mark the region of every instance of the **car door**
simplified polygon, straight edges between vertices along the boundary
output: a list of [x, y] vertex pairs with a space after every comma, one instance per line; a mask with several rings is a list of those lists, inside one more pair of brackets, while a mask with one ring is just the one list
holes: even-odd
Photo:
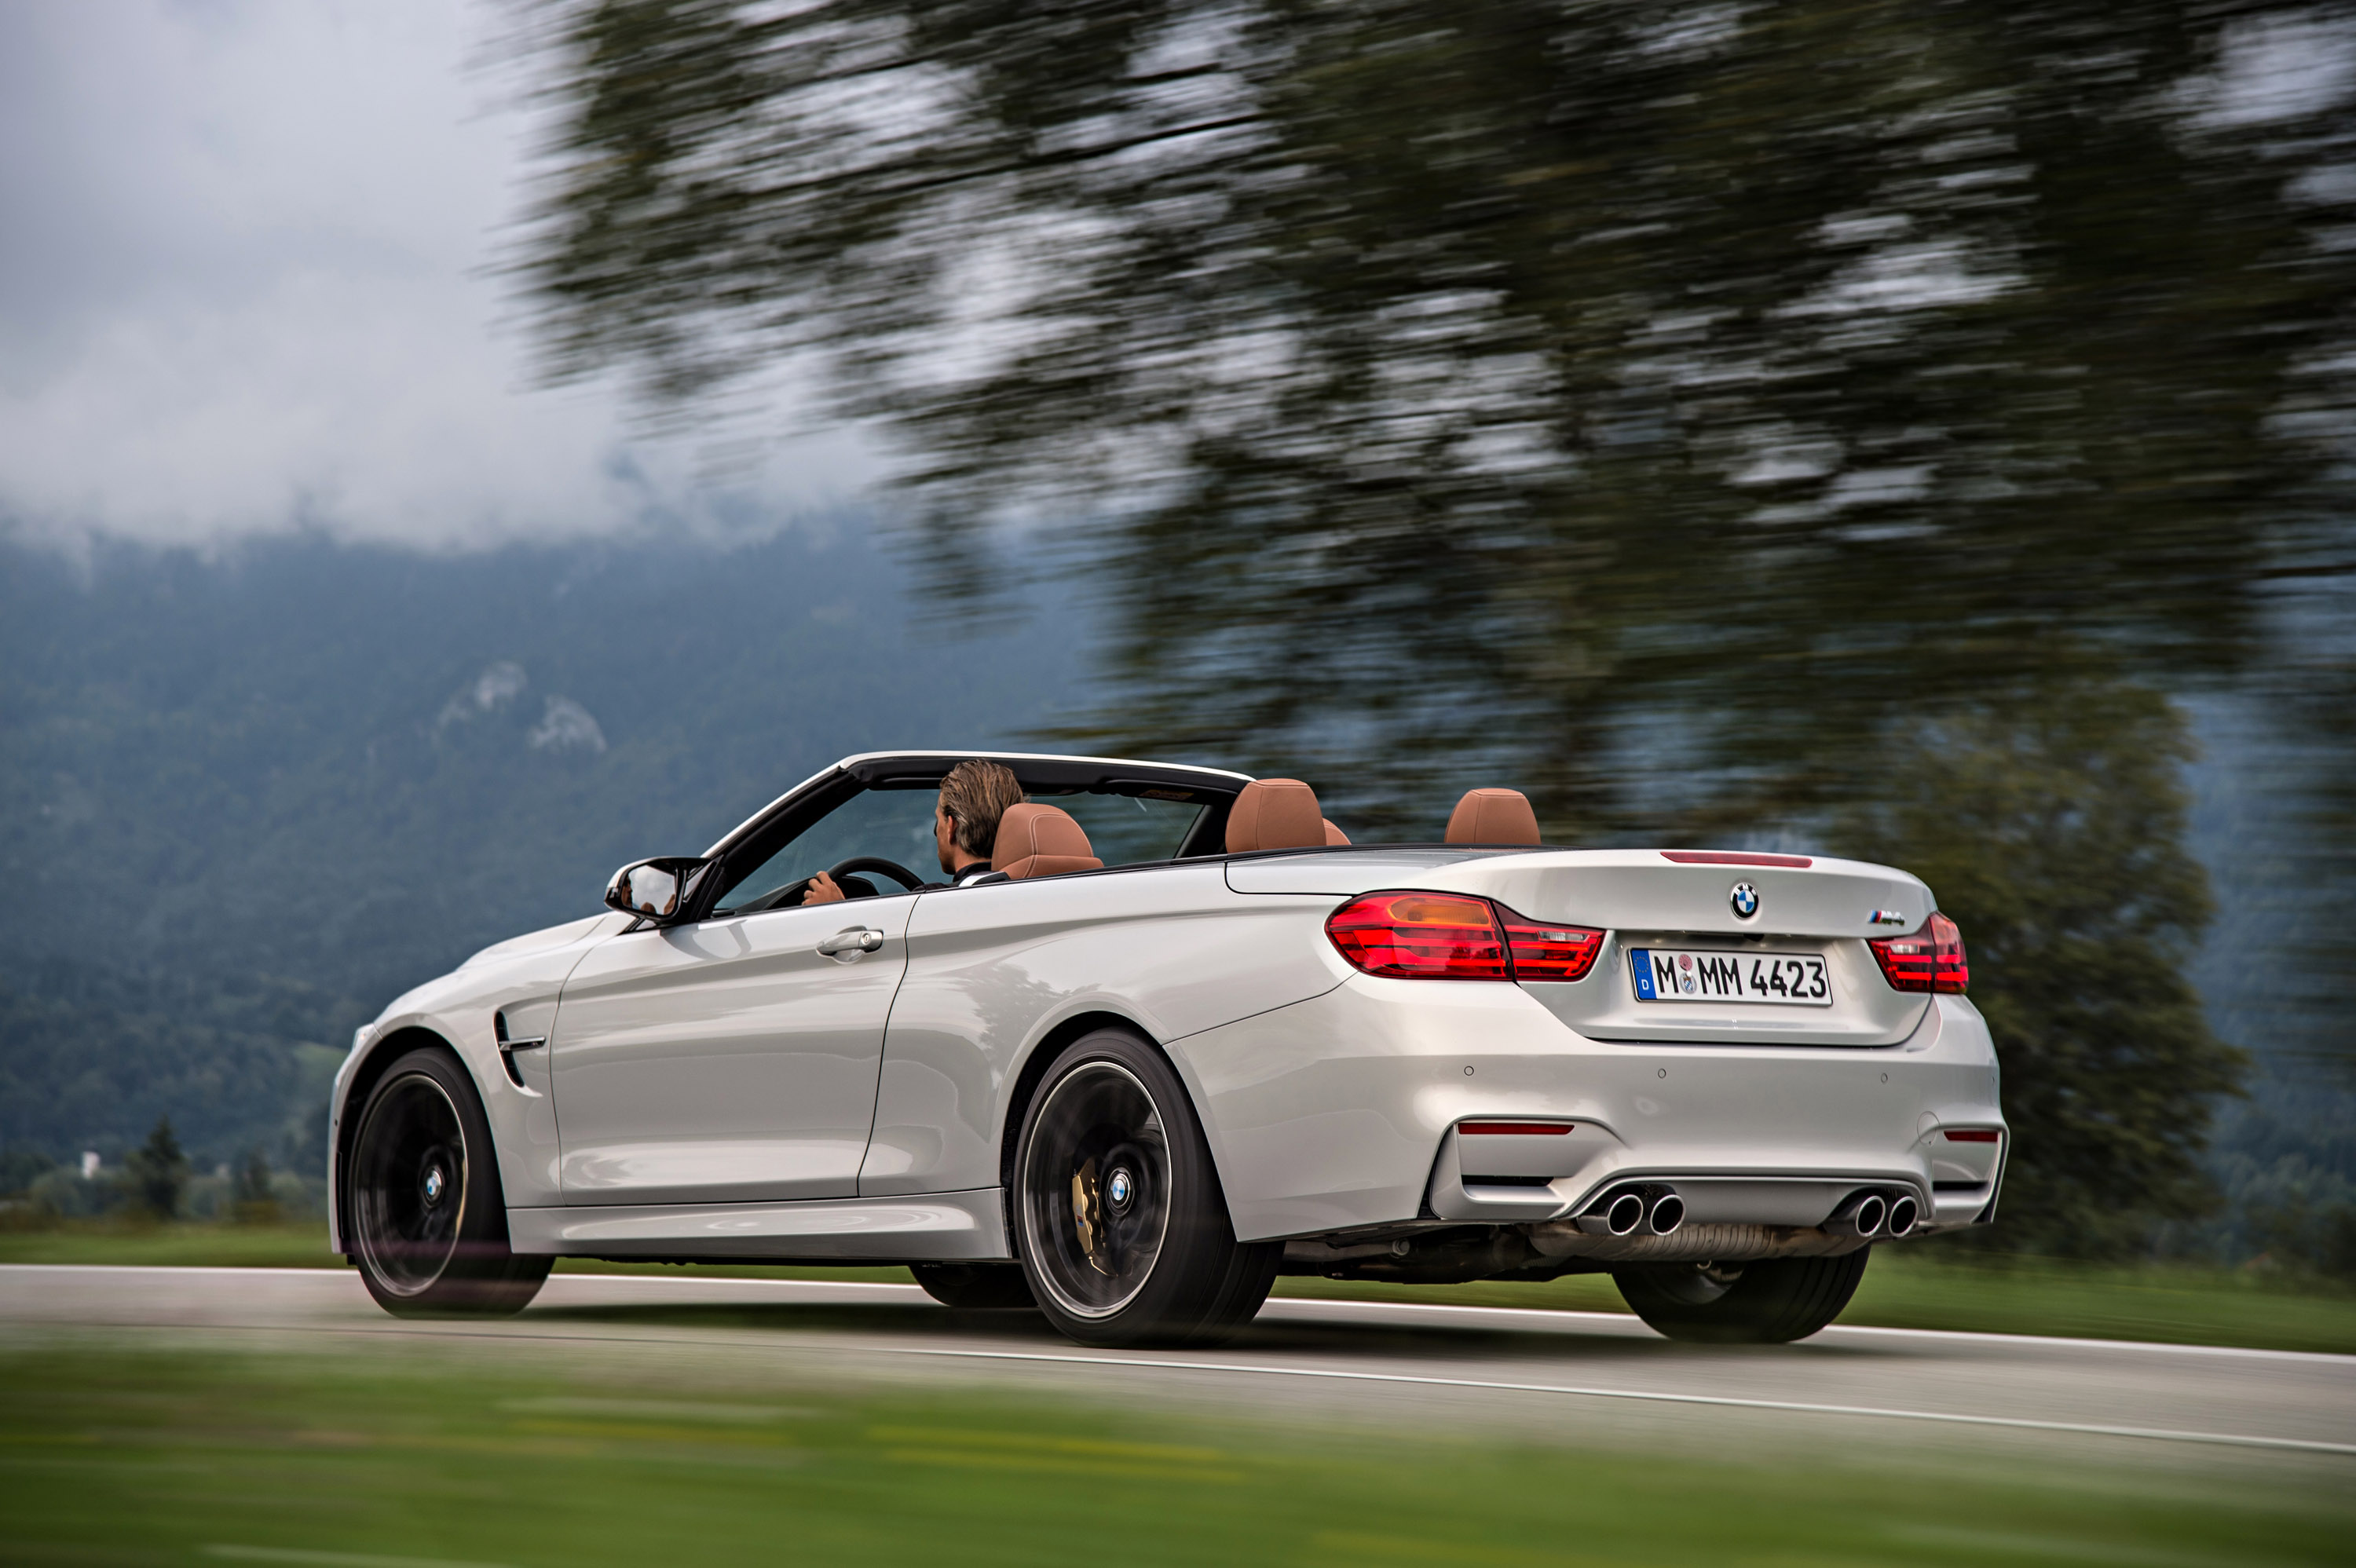
[[897, 894], [719, 916], [679, 927], [626, 932], [593, 948], [565, 984], [549, 1051], [559, 1130], [562, 1199], [567, 1205], [672, 1204], [851, 1197], [870, 1135], [885, 1022], [905, 965], [905, 935], [915, 895]]

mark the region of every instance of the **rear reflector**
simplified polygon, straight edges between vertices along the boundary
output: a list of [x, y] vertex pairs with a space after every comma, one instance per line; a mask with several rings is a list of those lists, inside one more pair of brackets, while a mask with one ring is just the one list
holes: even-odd
[[1563, 1136], [1573, 1131], [1573, 1125], [1566, 1123], [1485, 1121], [1459, 1124], [1459, 1134], [1471, 1135], [1536, 1136]]
[[1933, 912], [1922, 927], [1906, 936], [1868, 941], [1890, 987], [1902, 992], [1962, 994], [1967, 989], [1968, 967], [1960, 931], [1954, 921], [1943, 913]]
[[1416, 891], [1386, 891], [1363, 895], [1338, 908], [1326, 923], [1327, 934], [1343, 956], [1363, 972], [1387, 977], [1500, 980], [1574, 981], [1586, 977], [1601, 951], [1601, 931], [1536, 922], [1484, 900], [1465, 895]]
[[1681, 864], [1776, 867], [1805, 869], [1813, 864], [1810, 857], [1766, 853], [1705, 851], [1660, 851], [1664, 859]]
[[1944, 1130], [1944, 1136], [1946, 1141], [1966, 1143], [1998, 1143], [2002, 1134], [1995, 1129], [1948, 1128]]
[[1461, 895], [1410, 891], [1372, 893], [1355, 899], [1335, 912], [1325, 923], [1329, 937], [1347, 961], [1364, 972], [1387, 977], [1505, 980], [1511, 977], [1509, 965], [1492, 907], [1487, 901]]

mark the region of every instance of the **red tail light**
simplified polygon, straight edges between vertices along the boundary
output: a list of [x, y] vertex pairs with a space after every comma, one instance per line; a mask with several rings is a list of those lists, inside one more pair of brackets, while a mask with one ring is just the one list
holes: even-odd
[[1510, 951], [1513, 977], [1520, 981], [1575, 981], [1584, 978], [1593, 965], [1601, 948], [1601, 931], [1540, 923], [1498, 905], [1495, 910], [1503, 923]]
[[1906, 936], [1868, 941], [1891, 987], [1901, 992], [1965, 993], [1968, 980], [1968, 965], [1960, 931], [1954, 922], [1943, 913], [1933, 912], [1922, 927]]
[[1336, 911], [1325, 924], [1330, 938], [1346, 959], [1365, 973], [1392, 977], [1467, 979], [1509, 979], [1508, 962], [1492, 909], [1487, 901], [1459, 895], [1421, 892], [1383, 892], [1361, 896]]
[[1404, 978], [1578, 980], [1589, 973], [1601, 948], [1601, 932], [1534, 922], [1483, 900], [1464, 895], [1410, 891], [1386, 891], [1360, 896], [1336, 911], [1325, 924], [1330, 940], [1353, 965], [1368, 974]]

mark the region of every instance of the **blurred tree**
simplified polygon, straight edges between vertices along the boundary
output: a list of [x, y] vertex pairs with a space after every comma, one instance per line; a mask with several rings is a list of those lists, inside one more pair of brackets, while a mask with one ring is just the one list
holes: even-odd
[[988, 528], [1007, 514], [1074, 516], [1074, 556], [1114, 609], [1114, 688], [1093, 729], [1104, 741], [1203, 750], [1320, 780], [1364, 827], [1430, 830], [1445, 780], [1520, 781], [1558, 835], [1724, 831], [1848, 795], [1891, 721], [2034, 672], [2059, 628], [2169, 677], [2233, 668], [2253, 646], [2259, 588], [2335, 511], [2351, 260], [2351, 128], [2317, 59], [2349, 46], [2341, 12], [2174, 0], [1803, 0], [1763, 7], [1613, 0], [1469, 0], [1465, 5], [830, 0], [779, 9], [714, 0], [547, 0], [533, 16], [560, 116], [521, 268], [556, 376], [631, 368], [659, 400], [692, 400], [786, 355], [828, 357], [841, 409], [898, 439], [926, 557], [961, 603], [988, 588]]
[[11, 1146], [0, 1147], [0, 1196], [17, 1194], [27, 1190], [39, 1179], [56, 1168], [56, 1162], [39, 1150]]
[[160, 1221], [177, 1217], [189, 1176], [189, 1164], [166, 1117], [160, 1118], [143, 1145], [132, 1152], [126, 1161], [126, 1179], [134, 1202], [145, 1213]]
[[2203, 869], [2182, 848], [2186, 799], [2179, 772], [2191, 751], [2181, 713], [2149, 688], [2083, 673], [2053, 676], [1924, 725], [1891, 750], [1877, 800], [1847, 811], [1834, 836], [1848, 852], [1915, 869], [1963, 928], [1971, 968], [1970, 996], [1988, 1020], [2002, 1061], [2004, 1105], [2013, 1131], [2000, 1225], [1988, 1244], [2093, 1253], [2120, 1251], [2148, 1234], [2153, 1220], [2191, 1217], [2214, 1200], [2199, 1164], [2217, 1095], [2235, 1090], [2244, 1057], [2213, 1035], [2184, 969], [2211, 911]]
[[262, 1149], [257, 1145], [248, 1149], [236, 1171], [232, 1198], [235, 1218], [241, 1223], [270, 1223], [279, 1219], [279, 1209], [272, 1185], [273, 1174], [268, 1159]]

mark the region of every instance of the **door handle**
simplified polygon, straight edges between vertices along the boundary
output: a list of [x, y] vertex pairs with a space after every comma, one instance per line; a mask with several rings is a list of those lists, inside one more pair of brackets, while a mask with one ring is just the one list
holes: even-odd
[[854, 928], [841, 932], [821, 940], [815, 948], [819, 955], [847, 959], [862, 954], [878, 952], [884, 941], [884, 933], [872, 928]]

